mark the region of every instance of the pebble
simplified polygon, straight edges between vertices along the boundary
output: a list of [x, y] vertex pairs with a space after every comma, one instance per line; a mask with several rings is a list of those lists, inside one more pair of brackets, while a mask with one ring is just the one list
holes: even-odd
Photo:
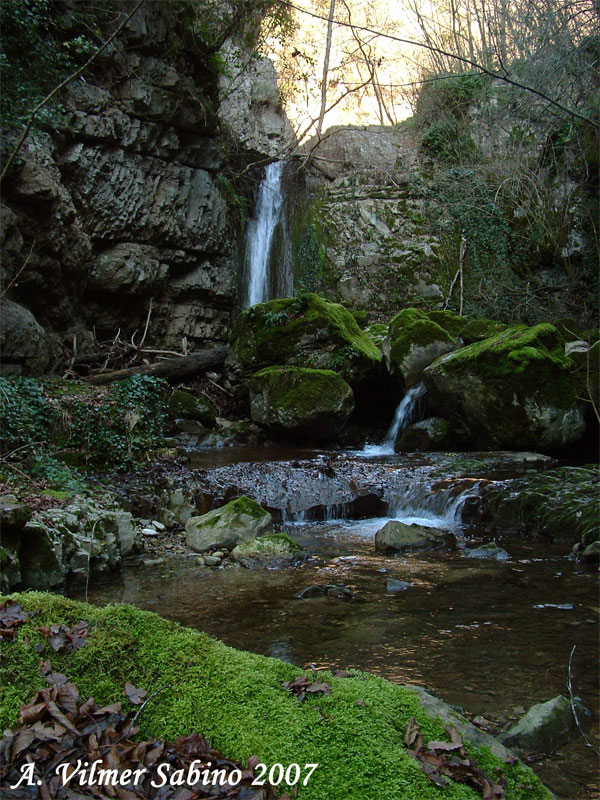
[[150, 536], [157, 536], [160, 534], [159, 533], [156, 529], [147, 527], [148, 528], [143, 528], [141, 532], [143, 535]]
[[156, 520], [152, 520], [151, 525], [158, 531], [164, 531], [166, 530], [166, 526], [161, 522]]
[[208, 566], [214, 567], [218, 566], [221, 562], [221, 558], [218, 557], [214, 555], [204, 556], [204, 563]]

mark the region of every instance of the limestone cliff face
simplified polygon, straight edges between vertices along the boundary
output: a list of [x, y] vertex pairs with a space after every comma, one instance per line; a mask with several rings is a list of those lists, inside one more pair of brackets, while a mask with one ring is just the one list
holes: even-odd
[[52, 355], [65, 344], [72, 348], [74, 335], [79, 353], [115, 336], [119, 328], [124, 339], [143, 329], [149, 317], [146, 344], [181, 351], [183, 339], [191, 350], [226, 340], [235, 308], [241, 239], [239, 223], [230, 209], [222, 176], [228, 165], [228, 152], [235, 150], [238, 165], [285, 147], [290, 127], [280, 108], [274, 71], [250, 59], [244, 82], [248, 98], [257, 75], [261, 98], [239, 110], [240, 92], [229, 91], [194, 50], [193, 43], [170, 25], [168, 4], [145, 3], [90, 74], [71, 82], [62, 100], [66, 113], [54, 132], [30, 137], [22, 151], [22, 160], [5, 182], [1, 209], [4, 280], [9, 298], [32, 312], [27, 318], [27, 342], [21, 342], [18, 316], [11, 305], [11, 326], [5, 333], [4, 371], [39, 371], [39, 358], [34, 367], [28, 360], [32, 331], [36, 331]]

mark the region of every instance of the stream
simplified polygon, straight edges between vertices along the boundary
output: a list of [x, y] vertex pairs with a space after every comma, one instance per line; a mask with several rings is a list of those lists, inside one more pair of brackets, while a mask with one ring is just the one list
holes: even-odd
[[[235, 647], [282, 659], [298, 665], [370, 671], [395, 682], [422, 685], [461, 709], [493, 734], [510, 725], [532, 705], [568, 692], [569, 658], [574, 647], [571, 668], [572, 689], [594, 713], [594, 725], [586, 725], [586, 735], [596, 749], [599, 745], [597, 663], [599, 605], [596, 572], [567, 558], [568, 546], [537, 540], [506, 539], [500, 543], [511, 555], [504, 562], [468, 556], [468, 548], [490, 539], [488, 532], [462, 526], [460, 509], [477, 484], [472, 477], [465, 491], [464, 453], [459, 480], [436, 504], [424, 475], [452, 474], [453, 454], [371, 459], [353, 455], [359, 461], [353, 473], [367, 476], [380, 470], [399, 485], [388, 500], [387, 516], [347, 520], [344, 502], [321, 503], [318, 518], [301, 510], [303, 494], [295, 489], [293, 473], [312, 491], [310, 468], [317, 468], [315, 486], [340, 484], [329, 499], [335, 501], [343, 488], [335, 454], [309, 451], [226, 448], [198, 453], [193, 467], [219, 480], [220, 470], [237, 478], [232, 485], [240, 486], [241, 476], [255, 475], [259, 503], [265, 475], [283, 469], [291, 483], [282, 488], [294, 495], [297, 505], [279, 500], [286, 529], [310, 556], [296, 567], [276, 570], [248, 570], [240, 568], [198, 569], [194, 555], [128, 568], [110, 583], [91, 587], [88, 596], [92, 603], [127, 602], [206, 632]], [[598, 799], [597, 758], [578, 732], [569, 743], [549, 757], [530, 765], [561, 800]], [[375, 552], [374, 535], [390, 517], [422, 520], [429, 524], [453, 528], [459, 539], [457, 550], [388, 555]], [[355, 599], [322, 596], [300, 599], [297, 595], [310, 584], [342, 584], [352, 590]], [[470, 464], [479, 463], [476, 478], [502, 475], [502, 454], [468, 455]], [[407, 485], [407, 475], [421, 476]]]

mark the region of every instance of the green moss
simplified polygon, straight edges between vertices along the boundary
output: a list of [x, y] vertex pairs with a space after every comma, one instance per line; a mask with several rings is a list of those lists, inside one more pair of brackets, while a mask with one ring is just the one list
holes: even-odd
[[269, 513], [258, 503], [254, 500], [246, 495], [242, 495], [242, 496], [228, 503], [219, 510], [227, 509], [237, 514], [241, 515], [243, 514], [251, 517], [255, 519], [260, 519]]
[[283, 411], [293, 412], [295, 414], [307, 414], [321, 409], [326, 410], [337, 407], [339, 397], [344, 395], [349, 391], [349, 387], [335, 371], [296, 367], [267, 367], [254, 374], [250, 381], [250, 390], [257, 392], [264, 388], [268, 394], [270, 403]]
[[435, 323], [445, 330], [451, 337], [457, 337], [461, 332], [467, 323], [467, 319], [447, 310], [434, 310], [428, 312], [427, 315], [431, 321]]
[[561, 540], [578, 541], [586, 545], [598, 539], [598, 521], [600, 517], [600, 498], [597, 488], [600, 482], [600, 469], [596, 464], [579, 467], [562, 467], [535, 474], [517, 483], [515, 495], [519, 510], [520, 522], [528, 532], [537, 531]]
[[173, 417], [178, 417], [186, 419], [196, 420], [208, 427], [214, 426], [216, 417], [213, 405], [210, 401], [203, 397], [196, 396], [188, 392], [180, 390], [175, 390], [169, 399], [168, 406], [169, 414]]
[[481, 341], [504, 331], [508, 327], [506, 324], [493, 320], [481, 318], [467, 322], [462, 329], [460, 334], [462, 339], [467, 345], [475, 342]]
[[[230, 342], [234, 357], [243, 376], [247, 377], [262, 367], [298, 363], [298, 358], [304, 364], [309, 354], [313, 353], [322, 358], [329, 358], [329, 353], [340, 348], [350, 348], [354, 357], [338, 371], [349, 380], [358, 379], [379, 366], [382, 356], [371, 340], [359, 327], [353, 316], [344, 306], [330, 302], [313, 293], [293, 298], [282, 298], [259, 304], [244, 311], [236, 320]], [[279, 320], [277, 326], [270, 323], [276, 314]]]
[[389, 342], [389, 364], [400, 364], [409, 354], [414, 345], [425, 346], [434, 342], [444, 342], [452, 344], [456, 344], [455, 338], [436, 322], [431, 319], [427, 313], [415, 308], [407, 308], [398, 313], [391, 321], [388, 334]]
[[536, 368], [542, 366], [567, 374], [573, 365], [564, 354], [564, 346], [562, 338], [554, 326], [548, 323], [541, 323], [532, 327], [521, 325], [510, 326], [502, 332], [477, 343], [472, 344], [445, 357], [452, 360], [454, 365], [463, 364], [466, 368], [470, 366], [481, 374], [491, 373], [497, 379], [526, 373], [530, 367]]
[[[145, 688], [149, 694], [164, 687], [145, 707], [140, 718], [141, 736], [173, 738], [194, 731], [209, 737], [212, 744], [227, 756], [245, 762], [254, 753], [266, 764], [316, 763], [320, 764], [306, 787], [299, 787], [298, 800], [398, 800], [439, 800], [439, 791], [405, 750], [402, 739], [411, 716], [415, 717], [425, 740], [447, 738], [442, 724], [429, 719], [412, 691], [366, 673], [343, 679], [320, 673], [333, 689], [329, 696], [310, 697], [301, 703], [281, 685], [301, 674], [297, 667], [277, 660], [235, 650], [203, 634], [126, 605], [97, 608], [53, 595], [29, 593], [12, 597], [28, 610], [41, 610], [41, 614], [19, 627], [15, 643], [4, 643], [1, 650], [0, 687], [0, 721], [4, 727], [15, 724], [19, 707], [46, 683], [39, 675], [39, 658], [51, 657], [52, 666], [77, 684], [83, 697], [92, 695], [100, 705], [120, 701], [127, 705], [124, 687], [126, 681]], [[493, 778], [502, 770], [507, 778], [507, 800], [541, 800], [550, 796], [536, 777], [524, 767], [509, 767], [484, 750], [469, 750]], [[91, 632], [86, 646], [73, 653], [35, 653], [35, 645], [40, 641], [49, 649], [37, 626], [61, 623], [71, 625], [82, 619], [89, 621]], [[443, 796], [449, 800], [476, 800], [479, 796], [474, 790], [451, 782]]]
[[366, 332], [369, 337], [380, 350], [387, 335], [388, 326], [381, 323], [374, 323], [367, 328]]

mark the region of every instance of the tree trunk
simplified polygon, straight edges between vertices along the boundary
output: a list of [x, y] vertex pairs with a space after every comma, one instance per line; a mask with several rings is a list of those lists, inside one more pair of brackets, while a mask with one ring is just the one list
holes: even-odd
[[142, 365], [130, 368], [96, 374], [84, 378], [85, 382], [95, 385], [103, 385], [127, 378], [136, 374], [149, 375], [173, 381], [195, 376], [208, 370], [217, 368], [222, 366], [229, 351], [229, 347], [221, 347], [196, 354], [163, 360], [151, 365]]

